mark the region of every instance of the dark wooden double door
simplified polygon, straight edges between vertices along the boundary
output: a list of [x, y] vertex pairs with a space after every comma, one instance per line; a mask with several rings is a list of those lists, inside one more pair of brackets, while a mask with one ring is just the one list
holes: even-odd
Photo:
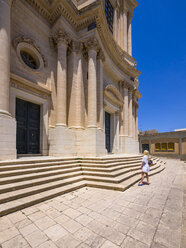
[[109, 154], [111, 151], [111, 147], [110, 149], [111, 145], [110, 132], [110, 114], [106, 112], [105, 113], [105, 142], [106, 148]]
[[40, 153], [40, 105], [39, 105], [26, 101], [17, 98], [16, 101], [16, 111], [17, 131], [17, 138], [16, 142], [17, 152], [19, 154], [36, 154]]

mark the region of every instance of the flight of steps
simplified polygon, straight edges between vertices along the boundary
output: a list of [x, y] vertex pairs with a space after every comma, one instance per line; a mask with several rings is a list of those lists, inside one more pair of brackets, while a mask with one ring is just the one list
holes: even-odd
[[[90, 158], [53, 158], [22, 160], [8, 161], [0, 162], [0, 216], [13, 212], [60, 195], [80, 188], [86, 186], [103, 188], [123, 191], [140, 180], [141, 168], [140, 168], [142, 156], [138, 155], [131, 157], [118, 157]], [[150, 176], [160, 172], [164, 169], [164, 163], [158, 158], [153, 157], [153, 166], [151, 167]]]

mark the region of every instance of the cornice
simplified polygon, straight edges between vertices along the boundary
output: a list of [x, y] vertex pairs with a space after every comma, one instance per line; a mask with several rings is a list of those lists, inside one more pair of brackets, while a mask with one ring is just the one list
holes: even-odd
[[[98, 0], [94, 2], [90, 5], [78, 11], [78, 9], [73, 5], [71, 1], [63, 0], [55, 0], [55, 5], [51, 8], [50, 13], [48, 10], [44, 9], [42, 3], [41, 5], [41, 0], [26, 0], [29, 4], [33, 6], [38, 12], [48, 20], [51, 25], [56, 21], [58, 17], [62, 15], [71, 25], [76, 31], [86, 28], [89, 24], [95, 21], [98, 33], [102, 43], [108, 55], [121, 71], [130, 76], [136, 78], [142, 73], [135, 68], [135, 59], [132, 57], [119, 46], [114, 39], [108, 27], [107, 22], [105, 16], [104, 5], [102, 0]], [[134, 1], [136, 0], [129, 0]]]

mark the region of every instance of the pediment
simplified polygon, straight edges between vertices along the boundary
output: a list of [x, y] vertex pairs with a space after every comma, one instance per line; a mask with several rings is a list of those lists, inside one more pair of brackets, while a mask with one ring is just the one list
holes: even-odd
[[112, 85], [108, 85], [105, 89], [104, 91], [104, 95], [105, 99], [111, 103], [112, 104], [118, 107], [121, 107], [123, 104], [123, 99], [120, 93], [117, 88]]

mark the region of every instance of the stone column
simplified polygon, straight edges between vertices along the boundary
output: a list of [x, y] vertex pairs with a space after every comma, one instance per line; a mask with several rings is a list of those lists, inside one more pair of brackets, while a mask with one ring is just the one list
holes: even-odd
[[124, 98], [124, 91], [123, 82], [119, 82], [120, 88], [120, 92], [123, 98], [123, 104], [121, 108], [120, 115], [120, 136], [124, 136], [124, 117], [125, 113]]
[[129, 100], [128, 96], [129, 98], [128, 93], [128, 84], [126, 83], [124, 83], [124, 125], [123, 123], [124, 127], [124, 136], [128, 136], [129, 134], [129, 125], [128, 127], [129, 121], [128, 121], [129, 119]]
[[133, 128], [132, 132], [132, 136], [134, 139], [135, 141], [136, 137], [136, 129], [135, 114], [135, 98], [133, 95], [132, 109], [132, 130]]
[[83, 44], [84, 43], [80, 42], [73, 41], [70, 47], [71, 52], [70, 57], [69, 64], [68, 62], [69, 72], [69, 85], [70, 83], [69, 90], [70, 97], [69, 106], [69, 112], [68, 123], [69, 127], [80, 128], [84, 128], [85, 110], [84, 87], [83, 75], [82, 66], [82, 60]]
[[132, 24], [131, 26], [132, 20], [132, 16], [130, 13], [128, 16], [128, 51], [129, 55], [133, 56], [132, 55]]
[[11, 3], [13, 1], [7, 0], [0, 0], [0, 114], [10, 115], [9, 110], [9, 98], [10, 78], [10, 23]]
[[67, 53], [68, 39], [66, 34], [62, 32], [60, 32], [57, 37], [58, 56], [57, 69], [57, 119], [56, 123], [57, 125], [66, 126], [67, 119], [66, 115], [67, 111], [66, 107], [67, 105]]
[[9, 159], [16, 159], [16, 123], [15, 119], [11, 117], [9, 106], [10, 96], [9, 98], [10, 86], [10, 42], [11, 36], [10, 32], [11, 14], [11, 8], [12, 0], [0, 0], [0, 160]]
[[115, 40], [117, 41], [117, 25], [118, 27], [117, 18], [117, 8], [115, 8], [114, 11], [114, 26], [113, 35]]
[[135, 118], [136, 126], [135, 124], [136, 130], [136, 141], [138, 141], [138, 104], [136, 104], [136, 110], [135, 114], [136, 114]]
[[105, 57], [102, 50], [99, 50], [99, 52], [97, 56], [97, 113], [98, 127], [103, 130], [104, 125], [103, 122], [103, 104], [103, 62], [105, 59]]
[[98, 43], [97, 45], [97, 40], [94, 38], [87, 42], [88, 54], [88, 127], [90, 128], [97, 127], [97, 82], [96, 65], [97, 49]]
[[129, 88], [128, 97], [128, 102], [129, 100], [128, 106], [129, 112], [128, 117], [129, 115], [128, 120], [128, 131], [129, 137], [132, 137], [133, 135], [133, 124], [132, 111], [133, 113], [132, 109], [133, 111], [132, 104], [133, 106], [132, 101], [132, 90], [133, 89]]
[[121, 40], [120, 45], [123, 50], [124, 48], [124, 17], [122, 12], [121, 11], [120, 18], [120, 42]]
[[124, 38], [123, 36], [124, 40], [124, 49], [127, 53], [128, 51], [128, 30], [127, 32], [128, 27], [127, 18], [128, 20], [127, 15], [128, 17], [127, 10], [124, 9], [123, 16], [124, 31]]

